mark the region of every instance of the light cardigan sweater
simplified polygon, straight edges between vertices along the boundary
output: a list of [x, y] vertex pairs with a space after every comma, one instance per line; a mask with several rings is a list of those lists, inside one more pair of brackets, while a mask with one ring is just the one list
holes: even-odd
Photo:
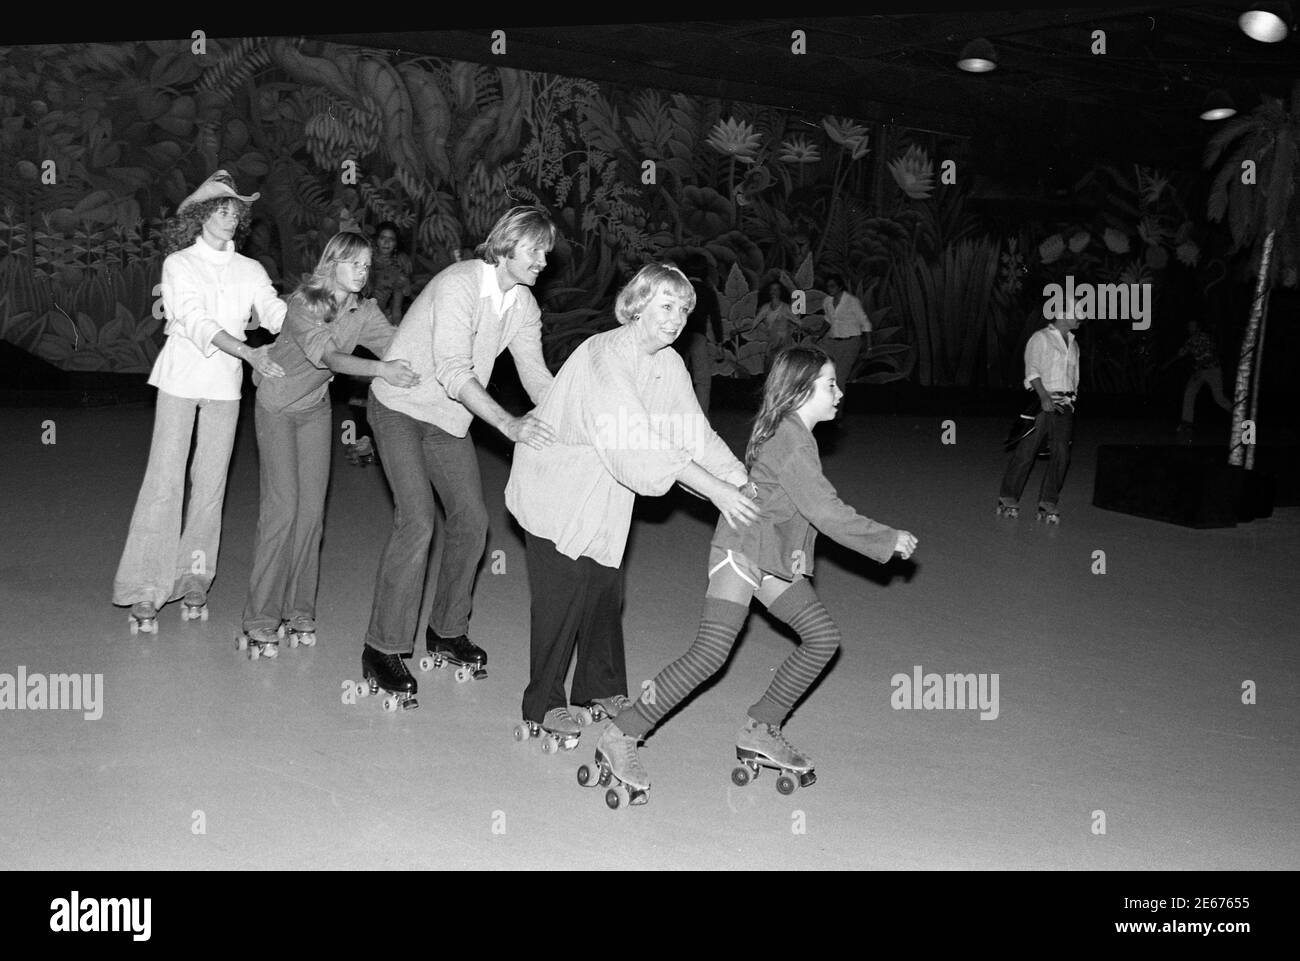
[[457, 400], [460, 391], [472, 377], [486, 388], [499, 353], [510, 348], [521, 383], [536, 405], [553, 382], [542, 356], [540, 310], [529, 288], [517, 284], [503, 295], [496, 280], [495, 268], [478, 258], [452, 264], [433, 278], [411, 304], [382, 360], [406, 359], [422, 381], [414, 388], [397, 388], [378, 378], [372, 384], [373, 395], [386, 407], [437, 426], [456, 437], [465, 437], [473, 420], [473, 413]]
[[212, 345], [212, 340], [221, 330], [244, 342], [246, 323], [255, 308], [260, 325], [271, 333], [279, 333], [287, 310], [261, 264], [234, 251], [233, 242], [219, 252], [200, 238], [190, 246], [169, 255], [162, 266], [161, 290], [166, 316], [166, 340], [153, 365], [148, 383], [173, 396], [219, 400], [238, 400], [242, 392], [242, 361]]
[[744, 466], [712, 429], [698, 404], [687, 369], [677, 351], [665, 348], [649, 356], [638, 345], [633, 327], [626, 326], [590, 337], [575, 349], [556, 377], [550, 393], [533, 413], [556, 430], [556, 442], [540, 451], [518, 442], [505, 492], [506, 505], [525, 531], [554, 542], [560, 553], [575, 559], [583, 555], [607, 567], [621, 567], [636, 494], [662, 495], [692, 460], [727, 483], [739, 486], [748, 481]]

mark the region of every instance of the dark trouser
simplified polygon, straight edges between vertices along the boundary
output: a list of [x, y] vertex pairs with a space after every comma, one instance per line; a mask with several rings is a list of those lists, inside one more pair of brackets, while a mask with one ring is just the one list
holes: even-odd
[[540, 723], [548, 709], [567, 705], [563, 684], [576, 643], [579, 653], [572, 686], [572, 704], [589, 704], [592, 700], [627, 693], [622, 624], [623, 570], [607, 567], [588, 557], [570, 558], [560, 553], [553, 542], [525, 531], [526, 553], [531, 599], [530, 682], [523, 695], [522, 710], [524, 719]]
[[1060, 491], [1069, 466], [1074, 414], [1069, 411], [1040, 412], [1036, 419], [1035, 429], [1020, 441], [1013, 452], [1002, 480], [999, 498], [1002, 503], [1012, 505], [1018, 503], [1041, 445], [1048, 444], [1050, 456], [1039, 494], [1039, 506], [1051, 510], [1057, 509]]
[[331, 412], [328, 402], [323, 402], [310, 411], [273, 413], [255, 403], [255, 426], [259, 452], [260, 507], [250, 589], [243, 615], [244, 630], [275, 629], [283, 619], [299, 625], [304, 621], [314, 621], [325, 498], [329, 479]]
[[[443, 638], [467, 634], [474, 581], [486, 542], [488, 521], [476, 451], [469, 436], [457, 437], [428, 422], [421, 421], [386, 407], [371, 393], [369, 401], [371, 423], [375, 431], [375, 441], [395, 502], [393, 528], [381, 557], [366, 643], [380, 652], [407, 655], [414, 650], [424, 592], [434, 591], [429, 624]], [[436, 569], [428, 563], [436, 516], [435, 490], [446, 515], [441, 563]]]

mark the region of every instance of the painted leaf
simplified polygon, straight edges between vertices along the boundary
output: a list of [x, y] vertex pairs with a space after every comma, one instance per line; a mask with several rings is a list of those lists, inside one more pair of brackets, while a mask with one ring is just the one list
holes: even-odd
[[738, 299], [750, 292], [749, 285], [744, 274], [734, 262], [728, 274], [724, 290], [727, 297], [733, 301]]

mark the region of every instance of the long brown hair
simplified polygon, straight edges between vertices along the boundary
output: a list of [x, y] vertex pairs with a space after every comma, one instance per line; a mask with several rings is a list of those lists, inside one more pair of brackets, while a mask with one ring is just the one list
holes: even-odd
[[751, 469], [764, 443], [770, 439], [785, 416], [803, 404], [811, 394], [822, 369], [831, 359], [822, 349], [812, 346], [794, 346], [782, 350], [775, 358], [764, 385], [762, 402], [754, 423], [746, 450], [745, 460], [746, 470]]

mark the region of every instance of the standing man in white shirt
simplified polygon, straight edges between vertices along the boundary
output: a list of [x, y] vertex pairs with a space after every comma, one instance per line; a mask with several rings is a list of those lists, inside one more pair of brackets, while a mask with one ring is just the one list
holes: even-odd
[[[410, 305], [383, 360], [406, 360], [420, 379], [418, 387], [397, 389], [377, 378], [370, 387], [369, 418], [395, 504], [393, 529], [382, 554], [362, 657], [363, 677], [396, 696], [404, 709], [416, 707], [417, 683], [401, 659], [413, 653], [424, 595], [432, 591], [433, 603], [426, 635], [426, 650], [482, 674], [488, 655], [467, 637], [474, 580], [486, 543], [488, 524], [476, 449], [468, 431], [476, 415], [511, 440], [540, 450], [554, 441], [554, 430], [531, 414], [515, 417], [502, 408], [486, 391], [498, 354], [509, 348], [522, 384], [535, 405], [540, 403], [554, 381], [542, 357], [540, 309], [531, 292], [554, 244], [557, 229], [543, 208], [521, 206], [510, 209], [494, 226], [475, 257], [452, 264], [435, 276]], [[445, 510], [440, 567], [431, 569], [429, 561], [436, 516], [435, 492]]]
[[1040, 405], [1034, 429], [1021, 438], [1012, 454], [1001, 483], [997, 514], [1011, 517], [1018, 517], [1018, 503], [1039, 450], [1044, 443], [1048, 445], [1050, 458], [1040, 488], [1037, 519], [1059, 524], [1058, 498], [1070, 461], [1074, 408], [1079, 379], [1079, 346], [1073, 334], [1081, 322], [1073, 305], [1067, 305], [1066, 309], [1050, 323], [1032, 334], [1025, 347], [1025, 388], [1036, 391]]
[[[183, 618], [206, 617], [206, 598], [216, 572], [223, 502], [240, 401], [243, 360], [265, 377], [283, 376], [283, 370], [268, 357], [269, 345], [253, 349], [245, 342], [247, 322], [254, 311], [261, 326], [274, 334], [280, 330], [287, 309], [261, 264], [236, 252], [236, 239], [246, 235], [251, 219], [251, 205], [261, 194], [239, 195], [228, 172], [219, 169], [182, 202], [166, 226], [161, 288], [166, 317], [166, 341], [153, 366], [148, 382], [159, 389], [149, 459], [114, 582], [113, 604], [131, 607], [131, 631], [157, 632], [157, 609], [173, 599], [184, 598]], [[185, 468], [196, 429], [189, 501], [182, 523]]]
[[830, 326], [822, 346], [831, 358], [836, 369], [836, 381], [841, 390], [847, 390], [847, 385], [862, 345], [864, 335], [872, 330], [872, 326], [860, 300], [845, 290], [843, 277], [837, 273], [827, 274], [825, 285], [828, 296], [823, 302], [823, 311]]

